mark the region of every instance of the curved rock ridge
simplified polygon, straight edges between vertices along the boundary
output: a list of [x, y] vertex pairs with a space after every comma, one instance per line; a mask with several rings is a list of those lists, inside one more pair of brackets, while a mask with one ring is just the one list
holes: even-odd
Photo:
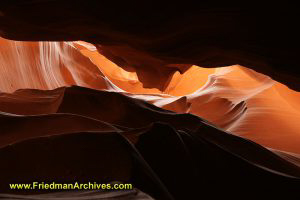
[[[300, 154], [299, 144], [300, 140], [299, 133], [300, 127], [298, 122], [300, 118], [300, 94], [279, 83], [272, 80], [268, 77], [256, 73], [251, 70], [238, 66], [229, 67], [217, 69], [215, 73], [209, 76], [207, 84], [193, 93], [184, 96], [174, 97], [162, 97], [151, 100], [148, 98], [153, 104], [160, 107], [177, 112], [182, 113], [188, 112], [199, 116], [224, 129], [232, 133], [252, 140], [267, 147]], [[135, 95], [136, 98], [148, 99], [144, 96]]]
[[[64, 182], [78, 181], [83, 182], [90, 181], [107, 182], [116, 181], [133, 183], [135, 187], [140, 189], [156, 199], [189, 199], [199, 195], [199, 187], [202, 191], [201, 196], [241, 198], [233, 193], [216, 193], [212, 191], [227, 191], [234, 188], [240, 192], [247, 192], [251, 188], [251, 195], [261, 195], [276, 196], [296, 192], [300, 183], [300, 168], [296, 165], [273, 152], [251, 141], [231, 134], [213, 126], [206, 121], [196, 116], [188, 114], [179, 114], [156, 107], [144, 101], [115, 92], [95, 90], [76, 86], [61, 88], [56, 91], [39, 91], [28, 89], [17, 91], [19, 97], [39, 94], [39, 102], [49, 100], [43, 96], [57, 98], [56, 92], [61, 91], [64, 95], [55, 111], [45, 108], [45, 113], [34, 114], [24, 108], [21, 115], [2, 113], [0, 120], [1, 130], [5, 130], [7, 134], [1, 132], [0, 136], [1, 142], [0, 155], [2, 163], [0, 167], [0, 174], [1, 178], [0, 189], [2, 193], [19, 193], [8, 189], [9, 183], [30, 182], [37, 179], [46, 182], [53, 180]], [[26, 107], [36, 108], [41, 106], [35, 102], [27, 103]], [[13, 108], [16, 103], [12, 101], [8, 108]], [[36, 198], [28, 196], [33, 191], [28, 191], [24, 197]], [[15, 136], [7, 140], [7, 135]], [[44, 107], [51, 107], [48, 102]], [[15, 197], [7, 194], [6, 197]], [[142, 195], [140, 199], [147, 198]]]

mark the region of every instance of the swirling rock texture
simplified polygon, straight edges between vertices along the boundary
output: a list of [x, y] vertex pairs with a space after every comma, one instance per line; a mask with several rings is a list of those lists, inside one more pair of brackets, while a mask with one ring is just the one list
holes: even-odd
[[[179, 199], [224, 198], [239, 199], [245, 195], [255, 198], [284, 196], [287, 200], [298, 195], [300, 184], [300, 103], [298, 67], [298, 35], [295, 26], [297, 12], [283, 5], [270, 7], [266, 10], [264, 6], [255, 7], [222, 5], [214, 6], [204, 3], [200, 6], [169, 4], [159, 4], [135, 2], [115, 2], [39, 0], [5, 0], [0, 2], [0, 130], [0, 198], [7, 199]], [[130, 191], [72, 191], [62, 192], [9, 190], [9, 183], [29, 183], [37, 180], [48, 182], [52, 181], [63, 182], [86, 181], [109, 182], [117, 181], [134, 183], [135, 189]]]

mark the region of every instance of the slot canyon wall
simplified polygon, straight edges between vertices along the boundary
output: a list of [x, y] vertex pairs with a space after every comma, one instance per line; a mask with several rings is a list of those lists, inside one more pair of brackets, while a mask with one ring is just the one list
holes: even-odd
[[[126, 193], [96, 191], [86, 198], [147, 199], [192, 199], [199, 196], [222, 197], [214, 191], [229, 191], [233, 188], [250, 196], [262, 195], [271, 196], [296, 194], [300, 185], [300, 120], [299, 36], [297, 28], [297, 9], [283, 5], [214, 5], [204, 2], [198, 6], [174, 3], [118, 2], [104, 2], [72, 0], [2, 0], [0, 4], [0, 159], [4, 164], [0, 166], [0, 198], [28, 198], [24, 195], [13, 196], [7, 186], [11, 182], [31, 181], [35, 179], [68, 181], [85, 180], [132, 182], [136, 187], [133, 191]], [[75, 199], [88, 194], [74, 192], [61, 196], [68, 198], [71, 194]], [[44, 198], [60, 198], [60, 192], [57, 196], [40, 196]], [[237, 194], [232, 193], [224, 196], [239, 198]], [[199, 186], [204, 193], [198, 194]], [[180, 182], [189, 184], [179, 186]]]

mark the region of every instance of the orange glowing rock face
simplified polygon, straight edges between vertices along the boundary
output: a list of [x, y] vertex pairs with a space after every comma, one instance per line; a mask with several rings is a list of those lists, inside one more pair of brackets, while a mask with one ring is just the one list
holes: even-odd
[[[300, 154], [300, 93], [292, 90], [264, 75], [238, 65], [219, 68], [202, 68], [198, 66], [192, 66], [182, 74], [175, 72], [162, 91], [156, 88], [143, 85], [135, 71], [126, 71], [99, 53], [94, 45], [84, 42], [17, 42], [0, 39], [0, 91], [9, 93], [21, 88], [31, 88], [47, 90], [64, 86], [77, 85], [97, 89], [109, 90], [122, 93], [129, 96], [147, 101], [159, 107], [181, 113], [192, 113], [233, 134], [250, 139], [268, 148]], [[147, 77], [159, 81], [159, 77]]]
[[[75, 42], [74, 45], [81, 53], [87, 57], [100, 69], [103, 74], [117, 86], [127, 92], [137, 94], [158, 94], [162, 93], [177, 96], [190, 94], [200, 88], [206, 83], [207, 79], [210, 74], [214, 73], [215, 69], [201, 68], [193, 66], [187, 71], [183, 75], [178, 72], [174, 73], [165, 90], [161, 91], [155, 88], [145, 88], [139, 80], [138, 76], [136, 72], [130, 72], [126, 71], [118, 66], [114, 63], [109, 60], [99, 53], [93, 45], [82, 42]], [[159, 77], [152, 77], [152, 79], [156, 79]]]

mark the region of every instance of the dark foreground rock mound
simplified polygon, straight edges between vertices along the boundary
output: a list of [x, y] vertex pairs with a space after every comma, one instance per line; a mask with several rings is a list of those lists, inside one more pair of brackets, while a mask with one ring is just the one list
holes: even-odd
[[[1, 162], [0, 169], [1, 180], [0, 184], [1, 198], [36, 198], [36, 195], [50, 191], [18, 191], [9, 189], [9, 183], [30, 183], [34, 181], [79, 182], [97, 181], [106, 183], [116, 181], [133, 184], [137, 188], [155, 199], [195, 199], [220, 197], [224, 198], [241, 199], [240, 193], [249, 197], [272, 197], [297, 195], [300, 185], [300, 168], [294, 165], [254, 142], [229, 134], [209, 124], [204, 120], [192, 115], [178, 114], [158, 108], [145, 102], [112, 92], [99, 91], [78, 87], [60, 88], [61, 95], [54, 95], [53, 98], [60, 98], [60, 102], [54, 101], [53, 106], [57, 109], [47, 109], [52, 94], [58, 92], [48, 91], [24, 90], [17, 92], [19, 98], [38, 95], [41, 102], [46, 99], [40, 97], [44, 95], [48, 97], [44, 107], [45, 112], [34, 115], [24, 108], [23, 115], [8, 114], [9, 108], [13, 108], [14, 102], [6, 103], [6, 112], [1, 114], [0, 121], [1, 128], [0, 137], [1, 144], [0, 155]], [[128, 199], [149, 199], [146, 194], [135, 191], [123, 195], [129, 195]], [[25, 105], [33, 107], [42, 105], [36, 102], [27, 100]], [[107, 191], [116, 199], [127, 199], [122, 196], [118, 197], [118, 191], [113, 192]], [[0, 101], [9, 100], [9, 94], [5, 94]], [[103, 198], [108, 194], [99, 192], [99, 199]], [[64, 194], [77, 196], [70, 191]]]

